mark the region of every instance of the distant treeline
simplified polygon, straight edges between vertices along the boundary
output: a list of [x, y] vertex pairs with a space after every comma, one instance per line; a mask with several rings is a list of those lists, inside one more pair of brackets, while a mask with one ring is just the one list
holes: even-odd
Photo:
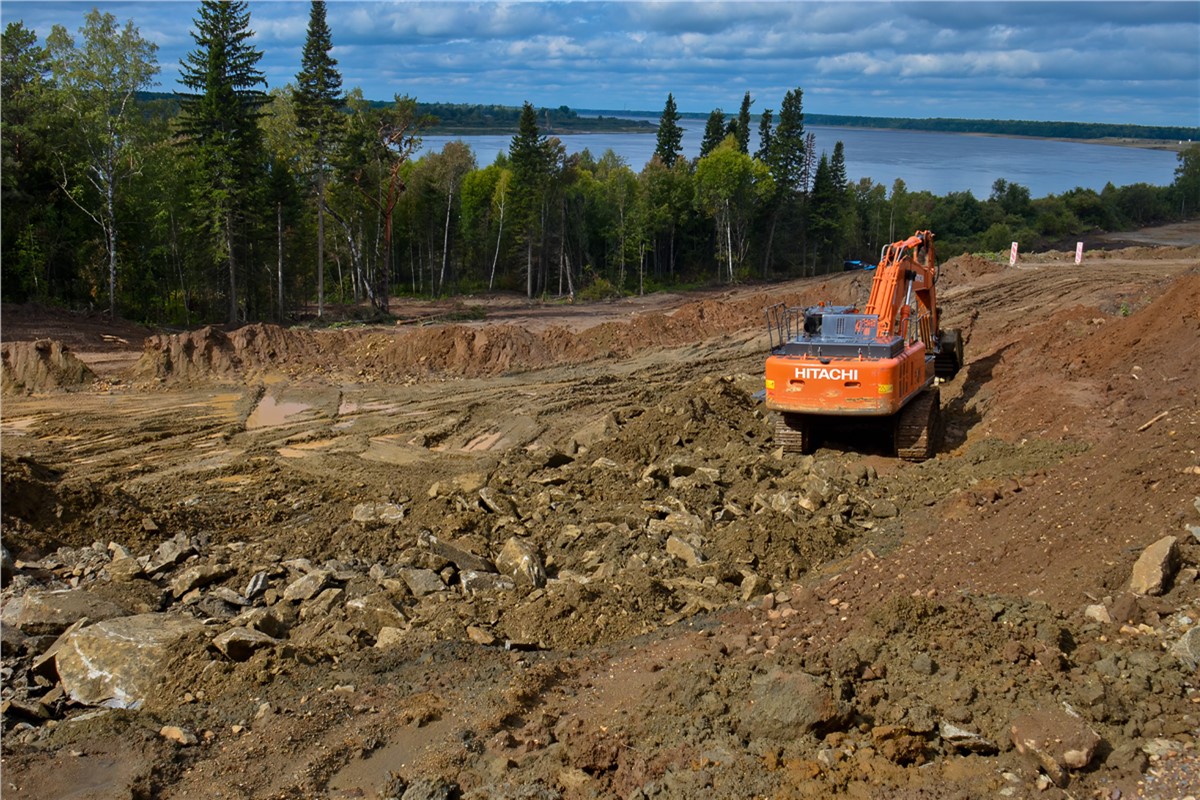
[[[973, 119], [872, 117], [805, 113], [806, 123], [817, 126], [884, 129], [1077, 139], [1134, 139], [1164, 141], [1200, 141], [1200, 128], [1099, 123], [1020, 120], [979, 120]], [[435, 118], [435, 122], [425, 130], [431, 134], [463, 134], [516, 133], [522, 108], [491, 104], [428, 103], [417, 101], [417, 113]], [[539, 128], [546, 134], [593, 132], [655, 132], [657, 112], [575, 109], [564, 106], [538, 109]], [[144, 91], [139, 97], [144, 101], [160, 101], [170, 105], [177, 102], [176, 94]], [[709, 113], [680, 112], [679, 117], [690, 119], [708, 119]], [[378, 110], [390, 106], [392, 101], [377, 101], [367, 103]]]
[[[964, 133], [1073, 139], [1134, 139], [1168, 141], [1200, 141], [1200, 127], [1178, 127], [1078, 122], [1018, 120], [987, 120], [940, 118], [921, 119], [888, 117], [871, 117], [806, 113], [805, 118], [808, 124], [816, 126], [863, 128]], [[707, 119], [707, 113], [687, 113], [680, 116], [695, 119]]]
[[[433, 120], [423, 131], [430, 134], [463, 134], [516, 133], [523, 108], [491, 104], [428, 103], [417, 101], [416, 114]], [[629, 132], [652, 133], [657, 129], [657, 124], [649, 119], [632, 119], [605, 115], [596, 111], [585, 116], [563, 104], [557, 108], [542, 108], [537, 111], [539, 127], [546, 134], [593, 132]], [[140, 92], [137, 97], [151, 108], [160, 108], [168, 117], [178, 113], [178, 96], [172, 93], [156, 92]], [[393, 106], [393, 101], [367, 100], [367, 106], [374, 109], [383, 109]]]

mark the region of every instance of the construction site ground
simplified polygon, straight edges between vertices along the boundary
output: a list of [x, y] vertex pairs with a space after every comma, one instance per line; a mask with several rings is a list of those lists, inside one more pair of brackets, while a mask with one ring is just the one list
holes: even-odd
[[[813, 456], [783, 455], [772, 440], [772, 418], [758, 399], [768, 339], [763, 313], [768, 304], [865, 301], [869, 271], [590, 304], [491, 296], [392, 305], [398, 323], [153, 331], [101, 315], [4, 306], [3, 489], [3, 797], [8, 798], [896, 798], [1178, 798], [1200, 794], [1200, 681], [1187, 647], [1200, 616], [1200, 223], [1128, 237], [1115, 248], [1024, 254], [1015, 267], [968, 255], [945, 262], [938, 286], [946, 327], [963, 331], [967, 363], [941, 390], [948, 430], [944, 450], [927, 463], [898, 462], [872, 428], [832, 433]], [[110, 617], [196, 620], [143, 675], [135, 708], [79, 700], [47, 652], [70, 623], [33, 608], [57, 589], [81, 594]], [[1164, 536], [1177, 538], [1164, 586], [1150, 594], [1130, 590], [1135, 561]], [[240, 650], [217, 641], [232, 628], [254, 633]], [[1054, 754], [1055, 746], [1080, 735], [1089, 742]]]

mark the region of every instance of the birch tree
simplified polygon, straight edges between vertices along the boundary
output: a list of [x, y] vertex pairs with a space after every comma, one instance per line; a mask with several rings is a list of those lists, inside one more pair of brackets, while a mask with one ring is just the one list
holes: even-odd
[[65, 111], [72, 120], [70, 143], [79, 149], [60, 151], [62, 191], [102, 230], [107, 258], [109, 313], [115, 317], [119, 243], [118, 202], [122, 186], [139, 171], [139, 133], [144, 129], [137, 108], [136, 93], [155, 85], [157, 45], [143, 39], [131, 20], [120, 28], [114, 15], [93, 9], [85, 17], [78, 46], [62, 25], [55, 25], [47, 39], [51, 71]]

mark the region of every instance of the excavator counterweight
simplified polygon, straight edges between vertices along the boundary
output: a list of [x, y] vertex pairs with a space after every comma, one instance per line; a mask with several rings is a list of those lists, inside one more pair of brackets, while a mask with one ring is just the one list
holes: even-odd
[[807, 308], [774, 306], [766, 310], [772, 346], [765, 366], [766, 408], [777, 413], [776, 438], [788, 452], [812, 453], [824, 429], [844, 418], [874, 419], [891, 432], [890, 450], [903, 459], [920, 461], [932, 456], [940, 445], [943, 431], [939, 392], [935, 379], [950, 380], [963, 365], [963, 350], [959, 331], [941, 331], [936, 289], [938, 271], [931, 231], [918, 231], [911, 237], [884, 247], [865, 308], [821, 304]]

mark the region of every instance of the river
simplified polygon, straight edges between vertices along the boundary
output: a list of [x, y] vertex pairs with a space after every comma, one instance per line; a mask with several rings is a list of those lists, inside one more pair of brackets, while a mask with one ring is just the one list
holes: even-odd
[[[1108, 182], [1116, 186], [1144, 183], [1163, 187], [1172, 183], [1178, 161], [1176, 152], [1046, 139], [1005, 137], [950, 133], [808, 126], [806, 130], [814, 134], [818, 153], [832, 154], [836, 141], [843, 141], [848, 179], [854, 182], [867, 177], [891, 190], [895, 179], [902, 179], [910, 192], [924, 190], [940, 195], [969, 190], [977, 199], [987, 199], [997, 178], [1027, 187], [1034, 198], [1063, 193], [1077, 187], [1102, 190]], [[597, 158], [610, 148], [635, 171], [640, 171], [654, 152], [656, 138], [654, 133], [597, 133], [560, 136], [570, 154], [587, 149]], [[513, 135], [424, 136], [423, 152], [438, 151], [447, 141], [462, 140], [471, 146], [481, 167], [493, 163], [500, 152], [507, 151]], [[684, 157], [696, 157], [704, 130], [704, 120], [682, 119]], [[757, 147], [757, 129], [751, 137], [751, 148]]]

